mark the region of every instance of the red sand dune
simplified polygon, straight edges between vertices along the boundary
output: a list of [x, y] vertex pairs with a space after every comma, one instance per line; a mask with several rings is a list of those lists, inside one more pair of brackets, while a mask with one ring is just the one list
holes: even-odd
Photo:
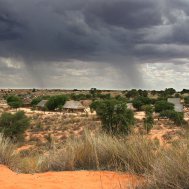
[[30, 175], [32, 174], [18, 174], [13, 172], [4, 166], [0, 166], [0, 189], [131, 189], [135, 188], [139, 181], [137, 177], [126, 174], [120, 174], [112, 172], [103, 172], [81, 171], [67, 172], [69, 171], [61, 172], [51, 172], [36, 174]]

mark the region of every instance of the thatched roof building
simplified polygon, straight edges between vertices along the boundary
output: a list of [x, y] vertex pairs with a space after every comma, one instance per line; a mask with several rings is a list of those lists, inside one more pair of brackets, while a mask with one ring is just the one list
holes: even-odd
[[67, 110], [70, 111], [68, 110], [73, 111], [84, 111], [85, 109], [85, 107], [80, 103], [82, 102], [77, 101], [69, 100], [71, 101], [67, 101], [63, 107], [63, 109]]
[[39, 102], [36, 106], [36, 107], [41, 108], [45, 108], [46, 104], [48, 101], [49, 100], [43, 100]]

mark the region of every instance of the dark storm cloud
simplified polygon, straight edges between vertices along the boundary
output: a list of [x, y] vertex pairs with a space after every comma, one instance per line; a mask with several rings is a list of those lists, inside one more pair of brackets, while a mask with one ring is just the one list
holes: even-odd
[[[125, 57], [130, 56], [138, 57], [138, 51], [135, 50], [139, 44], [141, 48], [144, 43], [143, 56], [148, 58], [149, 54], [155, 56], [161, 54], [161, 50], [156, 47], [157, 44], [162, 44], [166, 43], [173, 44], [188, 44], [189, 40], [186, 35], [189, 28], [188, 12], [189, 3], [183, 0], [179, 1], [173, 0], [158, 1], [148, 0], [83, 0], [74, 1], [76, 0], [64, 1], [56, 0], [52, 1], [48, 0], [34, 0], [30, 1], [20, 0], [0, 0], [0, 56], [15, 56], [25, 58], [28, 62], [45, 61], [77, 59], [90, 60], [106, 60], [107, 57], [112, 55]], [[156, 38], [156, 36], [146, 40], [146, 38], [156, 32], [161, 25], [160, 33], [162, 33], [170, 26], [169, 32], [162, 36]], [[171, 54], [176, 53], [172, 50]]]
[[[169, 63], [171, 58], [188, 58], [189, 46], [189, 4], [188, 0], [113, 0], [32, 0], [0, 0], [0, 57], [9, 57], [23, 60], [28, 71], [37, 73], [35, 65], [50, 64], [55, 61], [62, 62], [75, 60], [88, 62], [107, 63], [116, 68], [120, 67], [120, 69], [128, 75], [127, 79], [135, 85], [142, 80], [136, 66], [137, 64], [149, 62], [154, 63], [161, 60], [165, 62]], [[39, 80], [41, 73], [35, 75]]]

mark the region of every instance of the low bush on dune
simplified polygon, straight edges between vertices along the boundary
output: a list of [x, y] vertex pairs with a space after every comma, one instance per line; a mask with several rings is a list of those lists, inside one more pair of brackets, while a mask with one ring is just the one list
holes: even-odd
[[0, 132], [4, 133], [4, 136], [7, 137], [11, 138], [12, 140], [17, 141], [23, 139], [23, 137], [24, 133], [29, 126], [30, 122], [30, 119], [28, 118], [27, 117], [23, 111], [19, 111], [14, 114], [4, 112], [0, 117]]

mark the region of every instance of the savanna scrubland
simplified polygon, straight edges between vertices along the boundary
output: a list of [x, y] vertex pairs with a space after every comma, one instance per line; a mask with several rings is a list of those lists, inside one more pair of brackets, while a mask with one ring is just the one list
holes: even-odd
[[[188, 125], [189, 113], [188, 109], [189, 99], [189, 91], [185, 90], [178, 92], [171, 88], [160, 91], [131, 90], [127, 91], [101, 91], [94, 88], [89, 91], [83, 91], [39, 90], [35, 89], [31, 90], [1, 90], [1, 99], [0, 108], [1, 112], [0, 123], [0, 164], [5, 165], [13, 171], [17, 173], [27, 174], [22, 178], [22, 174], [19, 179], [30, 179], [29, 174], [37, 174], [40, 178], [44, 174], [62, 171], [75, 171], [76, 175], [81, 170], [105, 173], [108, 171], [115, 174], [120, 173], [114, 177], [118, 181], [115, 188], [140, 188], [183, 189], [188, 188], [189, 182], [189, 134]], [[64, 109], [64, 105], [67, 100], [80, 101], [90, 101], [85, 107], [85, 111], [68, 111]], [[174, 105], [166, 101], [169, 98], [179, 98], [183, 107], [183, 112], [179, 112], [175, 111]], [[36, 106], [43, 98], [49, 102], [41, 109], [37, 108]], [[114, 185], [99, 185], [95, 188], [109, 188]], [[7, 168], [1, 167], [4, 171]], [[83, 172], [84, 175], [89, 172]], [[10, 175], [15, 173], [9, 172]]]

